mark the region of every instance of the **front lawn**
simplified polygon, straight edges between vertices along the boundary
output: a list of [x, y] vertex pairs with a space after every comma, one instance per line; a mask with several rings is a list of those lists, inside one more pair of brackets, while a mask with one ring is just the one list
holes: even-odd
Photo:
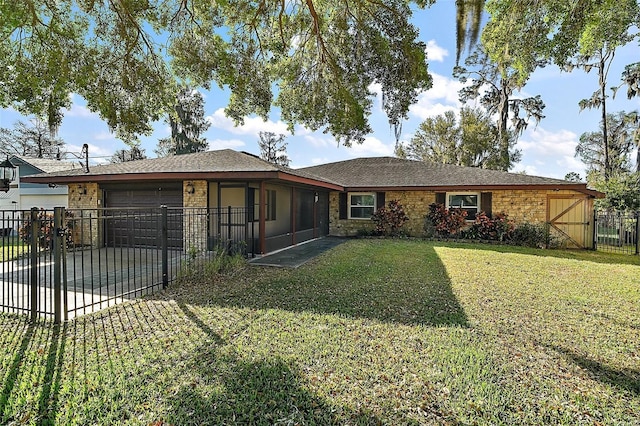
[[25, 243], [18, 237], [0, 237], [0, 262], [2, 262], [16, 259], [18, 257], [24, 253], [28, 251], [29, 246]]
[[56, 328], [46, 323], [30, 324], [22, 317], [0, 315], [0, 424], [138, 424], [142, 425], [261, 424], [391, 424], [640, 424], [640, 258], [591, 252], [546, 251], [498, 246], [409, 241], [357, 240], [345, 243], [297, 270], [249, 267], [241, 273], [209, 282], [185, 282], [149, 299], [125, 304]]

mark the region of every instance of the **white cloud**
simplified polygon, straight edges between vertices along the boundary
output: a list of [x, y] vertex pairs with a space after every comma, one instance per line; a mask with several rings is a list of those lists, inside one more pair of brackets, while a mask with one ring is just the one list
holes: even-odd
[[464, 85], [458, 81], [438, 74], [432, 74], [433, 80], [433, 87], [420, 95], [417, 103], [410, 108], [410, 114], [411, 114], [423, 120], [429, 117], [441, 114], [448, 110], [458, 110], [461, 106], [458, 97], [458, 92]]
[[89, 118], [93, 118], [100, 119], [99, 115], [95, 113], [90, 111], [85, 105], [81, 105], [86, 102], [84, 102], [83, 98], [78, 95], [70, 94], [69, 98], [72, 104], [65, 114], [65, 116], [72, 117]]
[[333, 138], [322, 137], [314, 134], [308, 134], [304, 136], [304, 140], [308, 143], [315, 148], [328, 148], [337, 145]]
[[209, 149], [212, 150], [231, 149], [235, 149], [243, 147], [246, 145], [244, 141], [237, 139], [216, 139], [208, 141]]
[[536, 167], [531, 165], [523, 165], [519, 164], [511, 171], [514, 173], [523, 173], [527, 175], [535, 176], [539, 176], [541, 174], [540, 173]]
[[94, 118], [99, 119], [98, 114], [91, 112], [86, 106], [82, 106], [74, 103], [64, 116], [72, 117], [89, 118]]
[[105, 141], [116, 140], [116, 136], [112, 133], [108, 131], [102, 131], [104, 132], [100, 132], [93, 135], [93, 139], [97, 141]]
[[438, 46], [435, 40], [429, 40], [427, 43], [426, 51], [428, 59], [439, 62], [444, 62], [446, 56], [448, 56], [448, 51], [442, 47]]
[[265, 121], [258, 117], [246, 117], [242, 126], [235, 126], [232, 119], [226, 117], [223, 108], [220, 108], [207, 118], [214, 128], [224, 130], [234, 134], [243, 135], [249, 135], [258, 137], [260, 131], [267, 132], [272, 132], [276, 134], [281, 134], [290, 135], [290, 133], [287, 129], [287, 125], [281, 121], [274, 122], [270, 120]]
[[361, 144], [354, 143], [351, 147], [346, 148], [349, 154], [355, 157], [386, 156], [392, 156], [394, 153], [395, 144], [386, 144], [374, 137], [369, 137], [365, 138], [365, 141]]
[[569, 172], [577, 172], [584, 175], [585, 166], [579, 159], [575, 157], [575, 149], [578, 143], [578, 136], [573, 132], [566, 130], [560, 130], [556, 132], [548, 131], [538, 126], [538, 128], [526, 131], [517, 144], [517, 148], [521, 149], [523, 153], [523, 164], [516, 167], [518, 169], [526, 168], [528, 174], [537, 175], [541, 175], [558, 178], [563, 178]]
[[[112, 146], [107, 148], [94, 144], [88, 143], [88, 147], [89, 161], [90, 165], [96, 163], [101, 164], [108, 163], [115, 150]], [[80, 158], [82, 151], [82, 146], [71, 144], [65, 146], [66, 154], [66, 159], [69, 161], [75, 161], [84, 164], [84, 158]]]
[[527, 130], [516, 146], [524, 151], [522, 152], [529, 152], [550, 157], [567, 156], [573, 157], [575, 153], [575, 149], [578, 143], [578, 136], [573, 132], [566, 130], [562, 130], [555, 132], [551, 132], [539, 127], [533, 129]]

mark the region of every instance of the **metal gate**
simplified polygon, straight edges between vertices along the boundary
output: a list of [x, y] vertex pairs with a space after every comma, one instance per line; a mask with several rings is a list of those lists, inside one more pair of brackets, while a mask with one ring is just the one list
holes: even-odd
[[589, 196], [580, 194], [558, 194], [558, 195], [547, 195], [547, 220], [552, 230], [567, 242], [567, 246], [573, 248], [593, 248], [594, 223], [593, 222], [593, 201]]

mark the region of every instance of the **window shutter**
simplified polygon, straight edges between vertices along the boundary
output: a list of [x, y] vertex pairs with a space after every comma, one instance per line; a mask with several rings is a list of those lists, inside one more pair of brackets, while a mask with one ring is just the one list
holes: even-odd
[[376, 195], [376, 208], [379, 209], [385, 207], [385, 192], [377, 192]]
[[339, 219], [346, 219], [348, 218], [347, 209], [348, 208], [347, 203], [348, 199], [347, 201], [348, 194], [346, 192], [343, 192], [339, 193]]
[[482, 192], [481, 195], [481, 202], [480, 200], [481, 206], [481, 211], [484, 211], [487, 216], [491, 217], [492, 215], [492, 192]]
[[446, 193], [442, 192], [437, 192], [436, 195], [436, 204], [441, 204], [446, 205]]

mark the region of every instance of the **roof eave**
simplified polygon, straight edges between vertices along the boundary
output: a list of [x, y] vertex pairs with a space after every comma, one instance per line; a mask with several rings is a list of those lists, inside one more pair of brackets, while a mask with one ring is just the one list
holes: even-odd
[[603, 198], [605, 194], [598, 191], [586, 188], [585, 184], [511, 184], [490, 185], [486, 184], [484, 185], [455, 185], [407, 186], [348, 186], [343, 189], [348, 192], [361, 192], [398, 191], [442, 191], [446, 192], [459, 191], [478, 191], [501, 190], [531, 190], [535, 189], [544, 190], [573, 190], [597, 198]]
[[30, 176], [22, 178], [22, 182], [45, 184], [51, 183], [56, 184], [85, 183], [94, 182], [99, 183], [110, 182], [138, 182], [178, 180], [277, 180], [327, 189], [331, 190], [342, 191], [344, 187], [334, 184], [278, 171], [229, 171], [227, 172], [167, 172], [145, 173], [103, 174], [104, 175], [90, 174], [57, 176], [43, 175]]

